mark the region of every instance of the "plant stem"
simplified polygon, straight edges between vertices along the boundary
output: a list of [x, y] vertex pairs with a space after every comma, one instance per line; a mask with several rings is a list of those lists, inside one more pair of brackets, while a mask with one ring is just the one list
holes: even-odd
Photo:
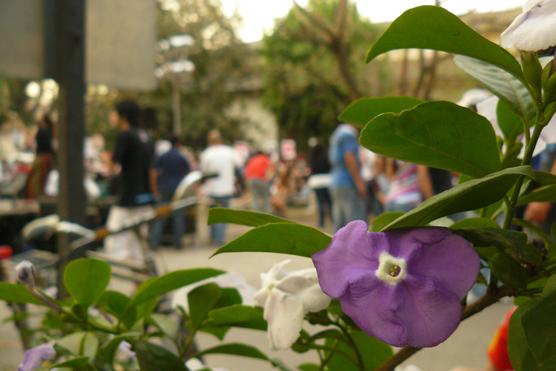
[[352, 347], [357, 359], [357, 362], [359, 365], [360, 370], [365, 371], [365, 365], [361, 354], [357, 345], [353, 339], [347, 328], [338, 321], [339, 322], [333, 322], [342, 332]]
[[[503, 227], [503, 229], [508, 229], [514, 216], [515, 208], [524, 179], [524, 176], [520, 176], [517, 181], [512, 194], [509, 205], [508, 205]], [[522, 161], [522, 165], [529, 165], [531, 161], [535, 147], [540, 135], [544, 125], [536, 125], [531, 138], [527, 147]]]
[[[492, 293], [488, 293], [472, 305], [467, 306], [464, 310], [461, 319], [462, 321], [480, 312], [484, 309], [497, 302], [499, 299], [512, 293], [508, 287], [504, 286]], [[397, 352], [397, 353], [376, 369], [376, 371], [391, 371], [395, 369], [395, 367], [399, 365], [421, 349], [422, 348], [404, 347]]]

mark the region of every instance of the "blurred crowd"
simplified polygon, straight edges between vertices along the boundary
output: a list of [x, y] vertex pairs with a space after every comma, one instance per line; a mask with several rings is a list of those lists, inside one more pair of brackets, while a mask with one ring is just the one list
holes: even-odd
[[[291, 207], [316, 205], [316, 223], [320, 228], [338, 229], [350, 221], [358, 219], [371, 221], [383, 212], [407, 212], [429, 198], [452, 187], [458, 180], [458, 174], [392, 159], [373, 153], [359, 145], [359, 127], [346, 123], [339, 123], [330, 138], [312, 138], [296, 152], [294, 140], [285, 141], [286, 146], [267, 148], [242, 142], [230, 146], [218, 130], [211, 130], [207, 136], [206, 149], [197, 152], [174, 136], [162, 136], [146, 122], [153, 115], [132, 100], [125, 100], [116, 104], [109, 120], [117, 132], [114, 144], [108, 151], [103, 134], [87, 136], [84, 147], [85, 174], [84, 185], [89, 201], [110, 197], [116, 200], [105, 220], [108, 228], [116, 228], [131, 217], [152, 211], [153, 205], [170, 203], [182, 179], [193, 171], [200, 171], [205, 178], [201, 191], [213, 207], [229, 207], [234, 198], [237, 205], [248, 206], [254, 210], [287, 217]], [[0, 184], [2, 197], [27, 198], [55, 197], [58, 192], [56, 125], [51, 116], [45, 114], [33, 131], [13, 125], [3, 125], [0, 171]], [[149, 234], [153, 247], [160, 244], [168, 222], [172, 221], [172, 244], [179, 249], [186, 228], [184, 211], [174, 212], [172, 217], [154, 224]], [[472, 89], [458, 103], [480, 113], [491, 120], [496, 131], [496, 115], [491, 112], [496, 103], [487, 92]], [[534, 159], [537, 169], [551, 170], [556, 156], [556, 141], [546, 137]], [[132, 233], [107, 239], [106, 248], [122, 258], [139, 258], [139, 251], [124, 251], [118, 246], [133, 246]], [[534, 203], [522, 211], [529, 220], [546, 225], [553, 219], [551, 205]], [[210, 243], [220, 245], [226, 242], [226, 225], [211, 225]]]

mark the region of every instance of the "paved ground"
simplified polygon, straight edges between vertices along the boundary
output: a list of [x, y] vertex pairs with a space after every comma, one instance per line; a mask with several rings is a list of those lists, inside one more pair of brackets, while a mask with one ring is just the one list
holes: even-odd
[[[451, 338], [436, 348], [421, 351], [405, 364], [415, 364], [423, 371], [446, 371], [457, 366], [465, 366], [483, 369], [486, 362], [486, 349], [493, 332], [506, 312], [510, 308], [510, 304], [497, 304], [478, 315], [464, 322]], [[206, 228], [200, 227], [194, 246], [190, 241], [184, 250], [163, 249], [157, 256], [160, 266], [166, 270], [182, 269], [192, 267], [213, 267], [235, 272], [244, 275], [247, 281], [255, 287], [259, 286], [259, 273], [267, 270], [275, 263], [285, 258], [279, 254], [246, 253], [220, 255], [209, 259], [214, 249], [206, 245]], [[240, 341], [257, 345], [262, 350], [275, 357], [279, 357], [291, 367], [313, 359], [310, 355], [301, 356], [290, 351], [280, 352], [273, 352], [268, 349], [265, 334], [260, 332], [247, 330], [232, 330], [225, 341]], [[10, 323], [0, 323], [0, 370], [15, 370], [22, 356], [17, 334]], [[264, 363], [230, 356], [211, 356], [206, 359], [211, 367], [223, 367], [231, 371], [263, 371], [273, 369]], [[292, 211], [291, 218], [312, 224], [314, 211], [310, 208]], [[287, 257], [292, 260], [291, 268], [309, 267], [311, 263], [308, 259]], [[217, 343], [209, 335], [199, 338], [201, 348]], [[231, 227], [229, 236], [237, 235], [246, 229], [240, 227]], [[9, 313], [4, 305], [0, 305], [0, 318], [5, 318]]]

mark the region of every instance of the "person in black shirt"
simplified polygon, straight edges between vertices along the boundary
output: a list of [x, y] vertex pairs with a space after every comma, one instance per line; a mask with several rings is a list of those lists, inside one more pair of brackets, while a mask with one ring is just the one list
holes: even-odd
[[[137, 103], [132, 100], [123, 100], [116, 105], [112, 118], [119, 130], [112, 158], [113, 163], [112, 172], [119, 174], [117, 206], [111, 207], [106, 226], [110, 229], [118, 229], [124, 221], [136, 216], [153, 211], [151, 206], [154, 201], [151, 178], [152, 172], [153, 145], [146, 132], [140, 128], [140, 115], [141, 111]], [[105, 248], [107, 253], [118, 259], [128, 259], [141, 260], [143, 256], [140, 243], [132, 232], [125, 232], [110, 237], [105, 240]]]
[[35, 136], [36, 148], [36, 157], [28, 180], [27, 191], [27, 196], [30, 198], [35, 198], [44, 194], [44, 190], [48, 174], [52, 170], [54, 163], [54, 155], [55, 153], [53, 144], [54, 132], [54, 125], [48, 114], [45, 114], [39, 123], [39, 127]]
[[311, 138], [309, 142], [310, 149], [309, 160], [309, 164], [311, 171], [311, 176], [309, 179], [309, 185], [314, 191], [316, 196], [319, 216], [318, 223], [320, 228], [324, 228], [326, 216], [327, 214], [332, 221], [332, 200], [329, 189], [330, 181], [330, 173], [331, 167], [328, 156], [328, 151], [324, 145], [315, 138]]

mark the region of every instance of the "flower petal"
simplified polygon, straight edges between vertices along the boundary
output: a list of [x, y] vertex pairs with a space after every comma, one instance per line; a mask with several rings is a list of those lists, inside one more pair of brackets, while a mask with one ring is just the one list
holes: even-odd
[[318, 282], [316, 270], [313, 268], [291, 272], [288, 276], [282, 279], [276, 286], [276, 288], [286, 293], [296, 296], [302, 302], [304, 313], [315, 312], [325, 309], [330, 304], [330, 298], [323, 293]]
[[501, 35], [501, 45], [506, 48], [513, 47], [525, 51], [536, 51], [546, 49], [552, 46], [556, 45], [556, 20], [555, 16], [556, 10], [556, 0], [537, 0], [535, 1], [529, 1], [524, 8], [524, 12], [517, 16], [512, 23]]
[[454, 294], [447, 292], [430, 280], [424, 281], [411, 278], [405, 281], [403, 285], [399, 285], [404, 304], [399, 307], [397, 315], [406, 330], [407, 338], [405, 344], [391, 344], [399, 346], [428, 347], [435, 346], [447, 339], [455, 330], [460, 322], [461, 314], [461, 305], [459, 299]]
[[52, 359], [56, 356], [56, 352], [52, 344], [44, 344], [30, 349], [25, 352], [23, 362], [18, 366], [18, 371], [30, 371], [38, 369], [42, 364], [44, 362]]
[[380, 251], [376, 247], [385, 246], [382, 242], [384, 238], [383, 234], [379, 233], [369, 233], [367, 224], [362, 221], [352, 221], [336, 232], [330, 245], [325, 249], [311, 256], [318, 273], [319, 282], [323, 291], [331, 297], [340, 297], [346, 290], [350, 282], [355, 281], [366, 274], [371, 270], [374, 271], [378, 266], [378, 254]]
[[304, 315], [303, 310], [303, 306], [300, 300], [294, 296], [291, 296], [277, 289], [273, 289], [270, 293], [264, 309], [264, 318], [268, 324], [268, 336], [272, 349], [288, 349], [297, 339], [302, 328]]
[[480, 268], [480, 260], [478, 255], [469, 242], [460, 236], [450, 232], [444, 239], [435, 243], [422, 245], [417, 254], [413, 256], [408, 270], [408, 274], [418, 277], [428, 277], [434, 280], [435, 284], [452, 293], [460, 299], [465, 295], [475, 282]]
[[406, 331], [396, 312], [403, 302], [403, 297], [399, 295], [399, 285], [393, 286], [380, 282], [373, 276], [366, 276], [355, 282], [352, 282], [346, 292], [340, 299], [342, 306], [342, 310], [365, 332], [369, 335], [376, 337], [391, 345], [400, 346], [405, 345], [407, 337]]

